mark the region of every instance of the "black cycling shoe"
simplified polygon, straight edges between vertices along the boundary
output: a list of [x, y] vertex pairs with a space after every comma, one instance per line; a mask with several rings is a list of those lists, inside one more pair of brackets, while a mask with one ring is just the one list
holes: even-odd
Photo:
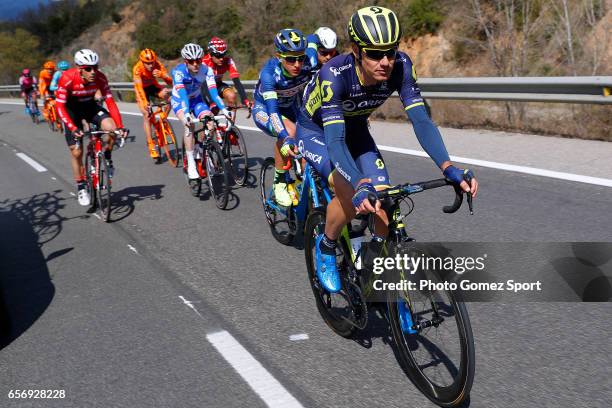
[[201, 179], [191, 179], [189, 180], [189, 184], [191, 191], [191, 192], [194, 197], [198, 197], [200, 195], [201, 187]]

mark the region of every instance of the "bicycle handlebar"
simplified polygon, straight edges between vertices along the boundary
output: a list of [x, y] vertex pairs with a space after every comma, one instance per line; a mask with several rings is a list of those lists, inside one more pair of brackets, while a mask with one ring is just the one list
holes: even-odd
[[[443, 178], [415, 183], [408, 183], [399, 185], [377, 192], [376, 197], [374, 195], [368, 196], [371, 204], [374, 205], [377, 197], [380, 200], [388, 198], [395, 199], [399, 199], [405, 197], [431, 189], [447, 186], [449, 185], [453, 187], [455, 194], [454, 201], [451, 205], [445, 206], [442, 209], [444, 213], [454, 213], [460, 208], [463, 202], [463, 191], [460, 186], [456, 185], [446, 178]], [[473, 214], [473, 206], [472, 195], [471, 193], [467, 193], [469, 211], [472, 216]], [[466, 179], [464, 180], [469, 183], [470, 180]]]

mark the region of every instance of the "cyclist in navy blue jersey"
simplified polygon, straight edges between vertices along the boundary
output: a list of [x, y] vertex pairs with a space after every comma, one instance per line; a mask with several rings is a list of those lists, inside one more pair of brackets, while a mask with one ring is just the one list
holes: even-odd
[[352, 45], [352, 53], [337, 56], [325, 64], [307, 87], [297, 123], [297, 135], [299, 150], [320, 175], [327, 179], [335, 191], [335, 198], [328, 204], [325, 231], [316, 240], [317, 277], [328, 292], [338, 292], [341, 288], [335, 254], [336, 240], [343, 226], [359, 213], [376, 213], [376, 236], [386, 237], [388, 221], [379, 201], [372, 205], [367, 197], [391, 185], [384, 161], [369, 131], [367, 120], [370, 114], [385, 102], [393, 92], [398, 92], [420, 144], [447, 178], [475, 195], [479, 185], [474, 177], [469, 185], [463, 180], [464, 173], [472, 173], [452, 165], [440, 133], [427, 114], [417, 83], [416, 71], [408, 55], [398, 51], [401, 29], [395, 12], [382, 7], [374, 6], [362, 8], [352, 15], [348, 25], [348, 32]]
[[276, 56], [267, 61], [260, 73], [254, 94], [255, 103], [252, 111], [254, 120], [257, 126], [267, 134], [276, 138], [275, 153], [275, 162], [276, 174], [274, 182], [274, 195], [277, 203], [283, 206], [290, 206], [292, 202], [285, 181], [283, 166], [285, 158], [295, 155], [295, 124], [303, 91], [312, 74], [312, 67], [305, 54], [306, 46], [306, 41], [300, 30], [290, 28], [279, 31], [274, 40]]

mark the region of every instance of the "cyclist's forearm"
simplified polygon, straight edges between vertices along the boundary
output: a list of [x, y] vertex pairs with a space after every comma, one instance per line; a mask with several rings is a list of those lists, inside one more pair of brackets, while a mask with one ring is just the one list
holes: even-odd
[[345, 142], [345, 124], [343, 120], [342, 123], [333, 123], [325, 125], [324, 128], [325, 138], [330, 158], [337, 171], [356, 188], [364, 177], [358, 168]]
[[120, 113], [117, 105], [112, 97], [111, 97], [105, 100], [107, 106], [110, 114], [115, 123], [118, 128], [123, 128], [124, 126], [122, 122], [121, 114]]
[[73, 123], [66, 109], [65, 104], [58, 101], [57, 100], [56, 106], [58, 114], [60, 118], [66, 127], [71, 131], [73, 131], [77, 129], [76, 125]]
[[[289, 134], [285, 127], [280, 113], [278, 107], [276, 96], [265, 99], [266, 109], [268, 113], [273, 129], [279, 139], [284, 140]], [[274, 92], [275, 96], [277, 94]]]
[[420, 144], [440, 169], [450, 159], [441, 135], [438, 129], [429, 117], [424, 106], [417, 106], [407, 111], [408, 116], [412, 123], [415, 133]]
[[216, 86], [212, 87], [208, 87], [209, 92], [211, 97], [211, 100], [216, 104], [219, 109], [224, 109], [225, 107], [224, 103], [223, 102], [219, 96]]
[[235, 87], [240, 97], [243, 102], [248, 100], [244, 87], [239, 78], [238, 77], [232, 79]]

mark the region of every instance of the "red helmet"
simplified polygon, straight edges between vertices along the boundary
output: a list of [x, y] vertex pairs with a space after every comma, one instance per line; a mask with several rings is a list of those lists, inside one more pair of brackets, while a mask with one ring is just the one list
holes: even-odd
[[217, 37], [212, 37], [209, 43], [208, 44], [208, 51], [212, 53], [212, 54], [225, 55], [228, 49], [227, 44], [224, 40]]
[[26, 76], [30, 75], [30, 70], [26, 68], [27, 69], [23, 69], [22, 74]]

